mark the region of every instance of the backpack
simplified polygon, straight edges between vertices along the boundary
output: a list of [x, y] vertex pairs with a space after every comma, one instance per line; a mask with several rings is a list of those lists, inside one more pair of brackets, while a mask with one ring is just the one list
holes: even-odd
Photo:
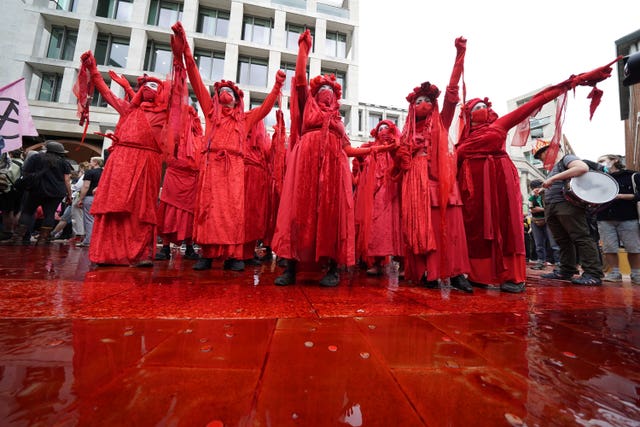
[[13, 160], [10, 162], [6, 158], [6, 163], [2, 165], [2, 168], [0, 168], [0, 193], [6, 193], [10, 191], [15, 187], [15, 183], [20, 177], [22, 175], [21, 170], [21, 164]]

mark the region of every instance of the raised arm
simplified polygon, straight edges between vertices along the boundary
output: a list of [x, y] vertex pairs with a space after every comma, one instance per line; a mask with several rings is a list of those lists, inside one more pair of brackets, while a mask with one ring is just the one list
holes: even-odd
[[179, 57], [183, 55], [189, 80], [203, 112], [207, 116], [213, 109], [213, 103], [208, 89], [204, 84], [200, 75], [199, 70], [189, 46], [182, 23], [178, 22], [171, 27], [175, 35], [172, 39], [172, 45], [173, 55]]
[[556, 98], [577, 86], [593, 86], [611, 76], [611, 63], [588, 72], [582, 73], [576, 76], [572, 76], [568, 79], [562, 82], [542, 90], [536, 94], [526, 103], [520, 107], [496, 120], [494, 124], [501, 127], [507, 131], [530, 116], [534, 112], [548, 102]]
[[466, 44], [467, 40], [463, 37], [460, 37], [455, 40], [455, 45], [457, 52], [449, 82], [446, 89], [441, 114], [442, 123], [448, 130], [452, 122], [456, 106], [460, 100], [459, 91], [459, 81], [464, 69], [464, 59], [466, 51]]
[[113, 81], [116, 81], [120, 86], [124, 88], [126, 94], [129, 100], [133, 98], [135, 96], [135, 92], [131, 86], [128, 80], [122, 76], [117, 74], [114, 70], [109, 70], [109, 74]]
[[91, 51], [87, 51], [81, 55], [82, 66], [86, 68], [90, 75], [91, 80], [104, 99], [104, 100], [121, 114], [126, 110], [128, 103], [125, 101], [119, 98], [110, 90], [99, 71], [98, 71], [95, 59]]
[[300, 35], [298, 43], [299, 43], [299, 49], [297, 57], [294, 81], [296, 87], [303, 86], [307, 86], [307, 80], [306, 71], [308, 58], [312, 45], [312, 38], [309, 29], [308, 29]]
[[251, 129], [257, 122], [261, 120], [269, 114], [280, 94], [281, 89], [285, 80], [286, 74], [282, 70], [278, 70], [276, 74], [276, 81], [271, 91], [260, 106], [253, 109], [246, 114], [246, 125], [247, 129]]

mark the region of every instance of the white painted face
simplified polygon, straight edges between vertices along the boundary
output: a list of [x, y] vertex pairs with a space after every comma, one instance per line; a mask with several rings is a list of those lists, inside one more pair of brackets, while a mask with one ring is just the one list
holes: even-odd
[[483, 102], [477, 102], [479, 103], [475, 104], [471, 111], [472, 112], [482, 109], [486, 109], [487, 107], [487, 105]]
[[326, 90], [333, 91], [333, 90], [332, 86], [328, 85], [324, 84], [326, 85], [319, 86], [321, 87], [318, 89], [318, 93], [319, 92]]
[[416, 106], [419, 105], [424, 102], [429, 103], [431, 103], [432, 102], [430, 98], [427, 96], [421, 95], [416, 98], [415, 103]]
[[157, 91], [159, 86], [157, 82], [154, 82], [151, 81], [147, 82], [143, 85], [155, 91]]

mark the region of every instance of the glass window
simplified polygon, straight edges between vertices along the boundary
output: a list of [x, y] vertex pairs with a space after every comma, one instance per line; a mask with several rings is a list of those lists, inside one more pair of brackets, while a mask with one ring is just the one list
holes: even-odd
[[148, 25], [155, 25], [164, 28], [169, 28], [178, 21], [182, 21], [182, 15], [183, 7], [182, 3], [178, 3], [162, 0], [152, 0], [150, 6], [148, 20]]
[[38, 96], [38, 100], [48, 101], [53, 102], [57, 102], [59, 98], [59, 93], [60, 85], [62, 78], [61, 74], [53, 73], [42, 73], [42, 80]]
[[50, 0], [49, 3], [53, 3], [56, 9], [59, 10], [72, 11], [76, 11], [77, 9], [78, 1], [74, 0]]
[[369, 113], [368, 129], [367, 130], [369, 131], [375, 128], [377, 125], [382, 119], [382, 114], [376, 113]]
[[194, 53], [195, 60], [198, 65], [201, 76], [205, 79], [214, 81], [218, 81], [222, 79], [224, 70], [224, 59], [225, 57], [223, 52], [200, 50], [196, 49]]
[[56, 59], [73, 60], [73, 57], [78, 34], [76, 30], [70, 29], [63, 27], [54, 26], [51, 30], [51, 37], [49, 43], [47, 54], [48, 58]]
[[285, 72], [286, 76], [284, 85], [284, 89], [287, 90], [291, 90], [291, 81], [295, 74], [295, 69], [296, 65], [292, 63], [282, 63], [281, 65], [281, 69]]
[[342, 89], [342, 96], [343, 100], [346, 94], [346, 73], [342, 71], [336, 70], [322, 69], [321, 71], [321, 75], [332, 74], [336, 77], [337, 82], [341, 85]]
[[147, 45], [145, 60], [145, 70], [159, 73], [164, 75], [169, 74], [172, 64], [172, 54], [170, 45], [158, 43], [152, 40], [150, 40]]
[[265, 44], [269, 44], [270, 42], [271, 29], [274, 27], [271, 19], [260, 18], [258, 17], [246, 16], [244, 19], [242, 40]]
[[[286, 26], [286, 48], [298, 51], [298, 41], [301, 34], [308, 28], [311, 33], [313, 42], [315, 42], [315, 33], [314, 29], [304, 26], [287, 23]], [[312, 48], [313, 51], [313, 45]]]
[[266, 87], [267, 83], [268, 61], [260, 58], [244, 57], [239, 57], [239, 63], [238, 76], [237, 81], [242, 84], [255, 86]]
[[130, 21], [133, 7], [133, 0], [99, 0], [96, 12], [96, 15], [102, 17], [125, 21]]
[[201, 8], [199, 12], [197, 31], [206, 35], [215, 36], [227, 37], [228, 33], [229, 22], [230, 16], [229, 12], [213, 9]]
[[115, 37], [109, 34], [99, 33], [94, 54], [98, 64], [125, 68], [127, 61], [129, 45], [129, 40], [124, 38]]
[[[276, 112], [278, 108], [274, 106], [269, 113], [263, 120], [268, 132], [276, 123]], [[258, 108], [265, 100], [251, 98], [249, 108], [252, 109]]]
[[[107, 107], [108, 105], [106, 101], [98, 91], [96, 90], [93, 95], [90, 105], [96, 107]], [[105, 81], [108, 86], [110, 85], [110, 81], [106, 80]]]
[[341, 33], [337, 32], [327, 32], [326, 37], [325, 54], [329, 56], [341, 58], [346, 58], [346, 34]]

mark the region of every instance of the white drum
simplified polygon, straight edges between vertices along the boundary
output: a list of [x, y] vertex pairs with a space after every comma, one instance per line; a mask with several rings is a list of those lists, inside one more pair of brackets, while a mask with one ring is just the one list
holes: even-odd
[[583, 207], [595, 207], [612, 201], [617, 195], [619, 191], [619, 187], [617, 181], [612, 177], [605, 173], [594, 171], [589, 171], [580, 176], [571, 178], [566, 185], [564, 193], [566, 199], [573, 204]]

